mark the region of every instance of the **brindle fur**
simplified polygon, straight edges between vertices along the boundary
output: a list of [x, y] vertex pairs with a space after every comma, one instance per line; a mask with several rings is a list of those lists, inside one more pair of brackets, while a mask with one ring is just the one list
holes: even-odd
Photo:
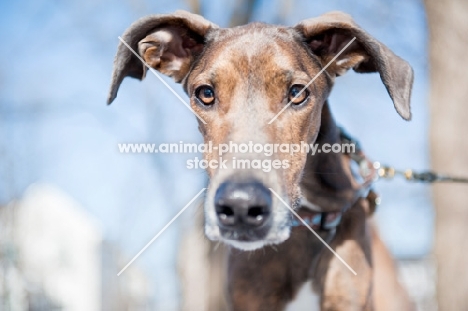
[[[336, 77], [351, 69], [360, 72], [378, 72], [399, 114], [405, 119], [411, 119], [409, 101], [413, 77], [411, 67], [382, 44], [363, 31], [346, 13], [334, 12], [304, 21], [294, 27], [286, 27], [255, 23], [224, 30], [195, 14], [179, 11], [173, 14], [148, 16], [135, 22], [122, 37], [152, 67], [182, 83], [190, 99], [191, 107], [207, 123], [199, 122], [199, 128], [206, 142], [211, 141], [214, 146], [231, 141], [238, 143], [253, 141], [257, 143], [339, 143], [338, 130], [330, 112], [327, 99]], [[207, 169], [210, 180], [205, 206], [205, 233], [211, 240], [221, 240], [243, 250], [232, 249], [229, 254], [227, 287], [228, 301], [232, 310], [283, 310], [289, 301], [293, 300], [300, 286], [308, 280], [313, 280], [313, 290], [320, 294], [321, 310], [410, 310], [411, 306], [406, 295], [397, 281], [395, 268], [370, 219], [370, 209], [367, 200], [355, 197], [359, 187], [349, 170], [349, 158], [342, 154], [324, 153], [313, 156], [297, 153], [293, 155], [281, 153], [273, 155], [277, 159], [290, 161], [291, 167], [286, 170], [277, 170], [267, 173], [250, 170], [239, 172], [230, 167], [226, 170]], [[214, 193], [220, 184], [233, 176], [240, 178], [254, 178], [278, 192], [284, 200], [297, 208], [301, 197], [318, 206], [324, 211], [347, 210], [336, 230], [318, 232], [345, 261], [358, 273], [356, 277], [310, 232], [301, 228], [288, 228], [289, 211], [274, 197], [273, 210], [274, 219], [267, 235], [262, 241], [237, 243], [222, 236], [217, 228], [213, 203]], [[114, 100], [121, 82], [127, 76], [142, 79], [147, 71], [141, 63], [122, 43], [115, 59], [109, 103]], [[307, 103], [299, 108], [289, 107], [271, 124], [267, 124], [287, 102], [288, 87], [293, 84], [307, 84], [353, 36], [356, 40], [309, 88], [311, 95]], [[205, 83], [213, 86], [216, 93], [216, 103], [210, 107], [201, 106], [194, 97], [194, 90]], [[206, 153], [204, 158], [211, 160], [218, 155]], [[236, 152], [223, 156], [228, 159], [236, 157]]]

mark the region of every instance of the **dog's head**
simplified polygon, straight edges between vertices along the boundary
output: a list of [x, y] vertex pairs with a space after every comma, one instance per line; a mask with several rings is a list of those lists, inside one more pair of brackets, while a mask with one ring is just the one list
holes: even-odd
[[[234, 28], [223, 29], [195, 14], [179, 11], [173, 14], [148, 16], [137, 21], [124, 33], [123, 39], [151, 67], [183, 84], [193, 110], [203, 121], [199, 121], [199, 128], [206, 142], [212, 142], [215, 150], [229, 146], [222, 157], [224, 164], [207, 167], [210, 183], [205, 205], [205, 233], [212, 240], [223, 240], [241, 249], [255, 249], [266, 244], [279, 243], [290, 237], [289, 212], [282, 202], [295, 206], [300, 198], [299, 184], [307, 156], [305, 152], [274, 152], [271, 156], [255, 152], [255, 148], [285, 144], [314, 143], [320, 129], [322, 108], [331, 90], [335, 78], [350, 69], [360, 72], [378, 72], [399, 114], [405, 119], [410, 119], [409, 101], [413, 76], [411, 67], [382, 44], [356, 25], [348, 15], [334, 12], [303, 21], [294, 27], [282, 27], [256, 23]], [[109, 103], [115, 99], [120, 84], [126, 76], [143, 79], [146, 73], [145, 65], [123, 44], [119, 44], [115, 61]], [[219, 160], [217, 152], [203, 154], [206, 160]], [[271, 187], [282, 199], [272, 194]], [[352, 40], [346, 49], [341, 51]]]

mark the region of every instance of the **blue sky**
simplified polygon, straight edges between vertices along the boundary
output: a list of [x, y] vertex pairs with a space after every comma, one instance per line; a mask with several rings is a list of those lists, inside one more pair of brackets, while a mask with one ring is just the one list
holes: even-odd
[[[117, 144], [124, 142], [201, 142], [195, 117], [151, 74], [142, 82], [130, 79], [124, 81], [116, 101], [109, 107], [105, 105], [114, 54], [118, 43], [117, 37], [136, 19], [147, 14], [168, 12], [188, 8], [183, 1], [160, 1], [156, 2], [134, 1], [86, 0], [65, 2], [53, 1], [2, 1], [0, 12], [2, 45], [0, 55], [0, 203], [20, 195], [32, 182], [46, 182], [55, 185], [75, 198], [87, 211], [101, 222], [106, 238], [118, 243], [130, 257], [137, 253], [179, 209], [194, 196], [206, 181], [205, 172], [185, 169], [186, 156], [118, 154]], [[377, 74], [362, 75], [351, 73], [339, 78], [330, 98], [330, 103], [337, 122], [358, 138], [371, 158], [402, 168], [424, 169], [429, 167], [427, 130], [428, 124], [427, 87], [427, 28], [422, 3], [418, 1], [318, 1], [296, 0], [285, 20], [291, 26], [299, 21], [332, 10], [342, 10], [351, 14], [360, 25], [410, 63], [416, 72], [412, 101], [413, 121], [405, 122], [397, 114]], [[428, 186], [398, 180], [380, 182], [375, 186], [384, 199], [377, 216], [384, 239], [395, 254], [403, 257], [424, 255], [430, 249], [433, 215]], [[146, 269], [155, 284], [158, 304], [170, 303], [177, 294], [175, 259], [180, 232], [196, 211], [192, 210], [173, 226], [136, 262]], [[202, 9], [207, 19], [226, 27], [233, 3], [226, 1], [203, 1]], [[279, 9], [278, 1], [263, 1], [255, 9], [253, 19], [268, 22], [274, 21]], [[181, 87], [166, 79], [185, 99]]]

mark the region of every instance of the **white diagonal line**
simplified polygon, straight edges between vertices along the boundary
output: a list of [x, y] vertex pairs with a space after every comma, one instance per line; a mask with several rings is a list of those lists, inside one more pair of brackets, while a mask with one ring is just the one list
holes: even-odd
[[205, 124], [207, 123], [189, 106], [189, 105], [174, 91], [162, 78], [159, 74], [142, 59], [140, 55], [133, 50], [119, 35], [119, 40], [140, 60], [160, 81], [181, 101], [197, 118]]
[[155, 241], [172, 223], [189, 207], [194, 200], [200, 196], [200, 194], [206, 190], [206, 188], [203, 188], [193, 199], [188, 202], [186, 206], [179, 211], [159, 232], [145, 245], [141, 251], [137, 253], [134, 257], [116, 276], [120, 276], [137, 258]]
[[268, 188], [288, 209], [310, 230], [327, 248], [345, 265], [354, 275], [357, 275], [357, 273], [339, 256], [314, 230], [288, 205], [272, 188]]
[[331, 63], [333, 63], [356, 38], [357, 37], [353, 37], [346, 45], [343, 49], [340, 50], [326, 66], [321, 69], [305, 87], [284, 107], [267, 123], [270, 124], [286, 109], [292, 104], [292, 101], [302, 94], [302, 92], [312, 84], [328, 67]]

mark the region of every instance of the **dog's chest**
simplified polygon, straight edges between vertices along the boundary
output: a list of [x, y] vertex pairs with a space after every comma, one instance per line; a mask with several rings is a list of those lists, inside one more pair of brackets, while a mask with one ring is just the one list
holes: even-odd
[[304, 283], [297, 294], [294, 300], [287, 305], [285, 311], [320, 311], [319, 302], [320, 302], [319, 297], [312, 289], [312, 281], [307, 281], [309, 282]]

